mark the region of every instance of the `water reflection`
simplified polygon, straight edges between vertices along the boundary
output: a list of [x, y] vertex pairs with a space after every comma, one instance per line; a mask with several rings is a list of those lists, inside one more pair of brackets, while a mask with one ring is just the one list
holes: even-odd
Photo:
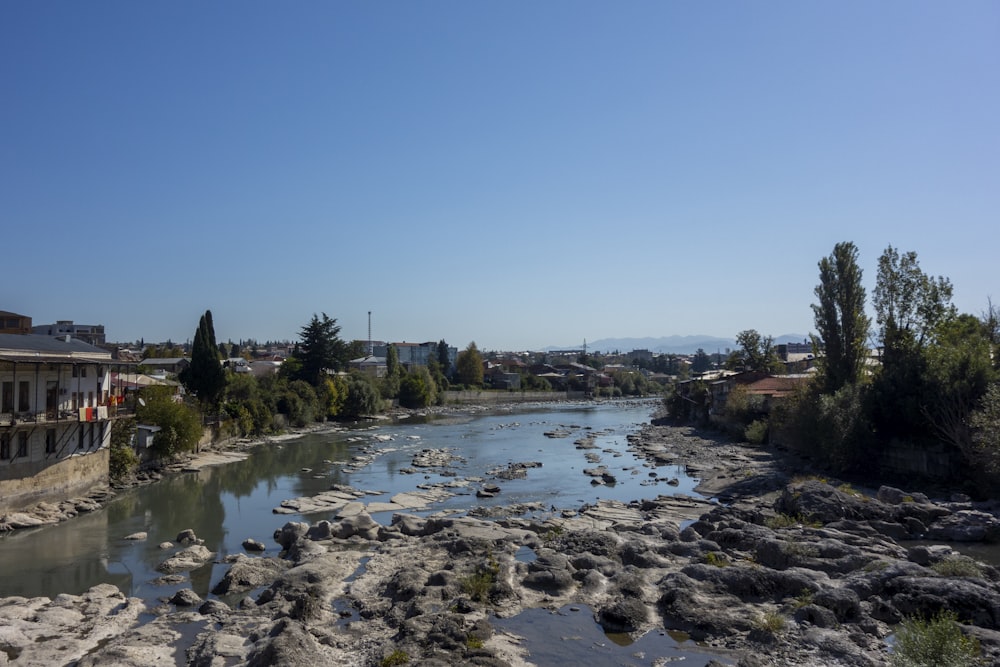
[[[273, 532], [287, 521], [332, 519], [332, 511], [303, 517], [273, 514], [272, 510], [288, 499], [318, 494], [336, 484], [385, 493], [366, 497], [364, 501], [386, 500], [396, 493], [414, 490], [418, 485], [454, 482], [442, 469], [423, 469], [408, 475], [414, 454], [425, 448], [452, 448], [465, 459], [450, 472], [458, 477], [487, 477], [486, 471], [520, 461], [539, 461], [543, 467], [531, 468], [523, 479], [497, 480], [503, 491], [495, 498], [475, 498], [475, 487], [454, 490], [456, 495], [419, 513], [539, 501], [547, 508], [574, 509], [603, 497], [625, 501], [679, 492], [690, 493], [696, 482], [674, 467], [661, 467], [653, 471], [629, 454], [626, 436], [647, 420], [653, 404], [575, 406], [425, 422], [420, 419], [352, 430], [310, 434], [296, 439], [254, 448], [247, 460], [169, 477], [154, 485], [124, 492], [103, 510], [57, 525], [0, 536], [0, 595], [51, 596], [64, 592], [78, 594], [101, 582], [113, 583], [129, 594], [152, 600], [171, 596], [176, 589], [189, 586], [204, 598], [228, 568], [221, 562], [227, 554], [242, 552], [241, 542], [251, 537], [269, 546], [264, 555], [277, 555], [279, 547], [273, 542]], [[180, 531], [192, 528], [208, 549], [217, 553], [215, 562], [185, 575], [186, 581], [162, 586], [156, 566], [179, 549], [161, 550], [158, 544], [174, 541]], [[594, 453], [618, 477], [615, 486], [592, 486], [583, 469], [590, 466], [583, 454]], [[583, 452], [573, 442], [583, 434], [593, 435], [595, 448]], [[557, 427], [573, 431], [571, 438], [551, 439], [542, 434]], [[124, 536], [146, 531], [146, 541], [126, 541]], [[355, 464], [352, 457], [369, 454], [369, 463]], [[679, 477], [678, 486], [668, 486], [665, 479]], [[387, 523], [391, 512], [374, 518]]]
[[545, 609], [529, 609], [511, 618], [490, 620], [493, 626], [523, 638], [519, 645], [528, 651], [528, 661], [549, 667], [574, 667], [585, 664], [589, 667], [618, 667], [623, 664], [656, 666], [669, 662], [680, 662], [691, 667], [703, 667], [713, 660], [729, 665], [736, 664], [727, 653], [704, 648], [688, 640], [683, 634], [675, 635], [662, 630], [649, 632], [637, 638], [623, 633], [606, 633], [594, 619], [594, 611], [586, 605], [568, 605], [554, 611]]

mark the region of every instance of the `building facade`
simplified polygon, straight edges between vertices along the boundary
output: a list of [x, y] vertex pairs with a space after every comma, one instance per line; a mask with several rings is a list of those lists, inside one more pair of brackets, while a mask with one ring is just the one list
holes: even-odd
[[41, 501], [69, 497], [107, 479], [111, 425], [109, 412], [110, 380], [112, 365], [111, 353], [79, 340], [31, 334], [0, 334], [0, 512], [25, 507]]
[[57, 336], [63, 337], [67, 335], [81, 340], [95, 346], [100, 346], [106, 344], [105, 331], [104, 325], [86, 325], [76, 324], [70, 320], [60, 320], [53, 324], [31, 326], [31, 332], [38, 335]]

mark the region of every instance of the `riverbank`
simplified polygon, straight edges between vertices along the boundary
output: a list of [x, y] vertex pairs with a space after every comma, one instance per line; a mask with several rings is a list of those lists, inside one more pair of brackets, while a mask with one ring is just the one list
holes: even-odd
[[[1000, 660], [1000, 577], [994, 568], [964, 559], [946, 547], [908, 546], [906, 538], [930, 534], [987, 538], [998, 526], [995, 514], [960, 497], [934, 502], [916, 493], [887, 488], [868, 496], [838, 483], [800, 475], [800, 464], [783, 452], [729, 442], [685, 427], [651, 423], [629, 438], [629, 446], [655, 465], [684, 465], [701, 476], [697, 490], [720, 500], [660, 496], [630, 503], [602, 501], [543, 517], [526, 518], [513, 506], [489, 521], [471, 517], [395, 515], [390, 525], [380, 525], [357, 507], [315, 524], [290, 521], [272, 537], [282, 554], [260, 557], [253, 546], [225, 560], [230, 569], [206, 601], [187, 588], [153, 608], [104, 585], [80, 596], [0, 599], [0, 659], [19, 664], [143, 665], [153, 663], [284, 665], [548, 665], [569, 663], [535, 661], [531, 646], [516, 630], [517, 615], [525, 611], [577, 609], [582, 623], [596, 623], [608, 633], [633, 638], [667, 631], [700, 643], [685, 665], [885, 665], [893, 625], [906, 616], [951, 608], [980, 642], [987, 660]], [[174, 577], [189, 577], [214, 554], [198, 552], [196, 536], [186, 536], [190, 543], [164, 553]], [[629, 656], [631, 664], [662, 665], [666, 655]], [[136, 620], [151, 612], [151, 623]]]

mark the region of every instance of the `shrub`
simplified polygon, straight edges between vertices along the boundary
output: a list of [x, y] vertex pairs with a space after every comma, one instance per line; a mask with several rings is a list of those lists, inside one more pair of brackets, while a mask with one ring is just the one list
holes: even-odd
[[767, 439], [768, 429], [768, 423], [764, 420], [755, 420], [748, 425], [744, 432], [745, 439], [751, 444], [756, 445], [760, 445], [765, 443]]
[[753, 623], [754, 629], [763, 631], [773, 635], [780, 633], [786, 628], [786, 620], [784, 616], [777, 612], [769, 611], [757, 616]]
[[713, 551], [709, 551], [704, 558], [705, 563], [717, 567], [725, 567], [731, 564], [730, 563], [727, 558], [723, 555]]
[[120, 482], [130, 477], [133, 471], [139, 465], [139, 459], [131, 444], [132, 437], [134, 433], [136, 424], [134, 418], [126, 418], [112, 422], [112, 427], [109, 457], [109, 477], [112, 482]]
[[383, 659], [380, 663], [380, 667], [394, 667], [407, 664], [410, 660], [409, 656], [406, 652], [399, 649], [396, 649], [390, 654], [383, 658]]
[[984, 576], [983, 568], [974, 560], [968, 557], [959, 555], [947, 557], [931, 565], [930, 569], [942, 576], [951, 577], [971, 577], [980, 578]]
[[957, 621], [957, 615], [952, 611], [942, 610], [928, 620], [916, 617], [906, 619], [897, 627], [891, 662], [892, 667], [971, 667], [979, 663], [980, 647], [977, 640], [964, 635]]

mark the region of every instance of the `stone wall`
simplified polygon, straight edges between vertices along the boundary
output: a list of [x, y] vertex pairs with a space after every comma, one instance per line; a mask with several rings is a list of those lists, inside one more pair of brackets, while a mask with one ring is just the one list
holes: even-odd
[[109, 460], [109, 448], [104, 448], [94, 451], [73, 455], [48, 465], [43, 461], [29, 463], [17, 467], [18, 478], [0, 480], [0, 513], [25, 508], [43, 501], [60, 501], [83, 493], [94, 486], [108, 482]]
[[933, 447], [917, 446], [907, 443], [895, 442], [882, 449], [881, 463], [884, 470], [892, 474], [903, 475], [913, 474], [932, 479], [942, 479], [951, 477], [959, 463], [958, 458], [953, 451], [942, 445]]

